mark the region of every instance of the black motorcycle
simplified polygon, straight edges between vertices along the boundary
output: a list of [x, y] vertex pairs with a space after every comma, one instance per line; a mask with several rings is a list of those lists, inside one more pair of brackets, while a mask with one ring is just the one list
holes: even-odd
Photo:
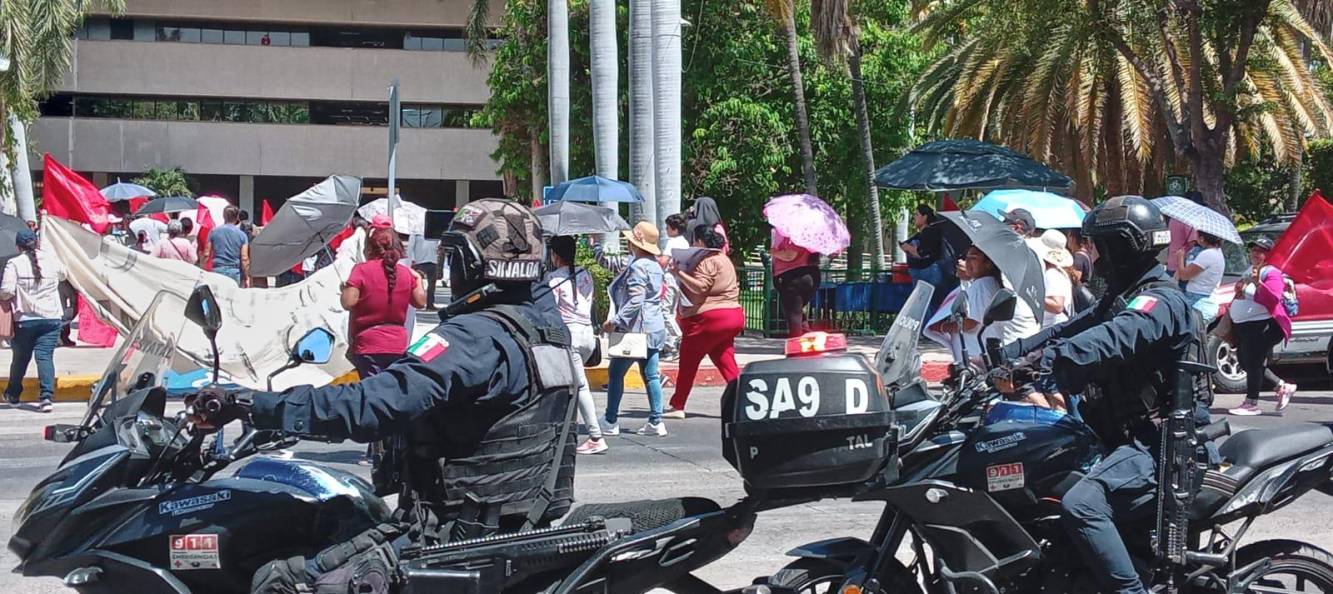
[[[811, 543], [791, 552], [802, 558], [764, 581], [774, 592], [887, 592], [1098, 592], [1084, 562], [1060, 523], [1060, 498], [1106, 453], [1088, 426], [1071, 416], [1000, 400], [981, 372], [962, 367], [940, 396], [929, 393], [919, 381], [889, 386], [900, 424], [899, 451], [887, 459], [884, 474], [896, 478], [857, 488], [853, 501], [884, 501], [885, 508], [869, 542], [850, 537]], [[1295, 424], [1281, 428], [1242, 431], [1220, 444], [1223, 466], [1203, 473], [1201, 487], [1188, 510], [1188, 530], [1180, 564], [1163, 567], [1153, 541], [1157, 525], [1153, 515], [1122, 525], [1122, 535], [1152, 591], [1231, 592], [1333, 592], [1333, 555], [1298, 540], [1270, 540], [1240, 545], [1255, 520], [1288, 504], [1313, 489], [1330, 492], [1329, 479], [1333, 472], [1333, 431], [1323, 425]], [[1014, 295], [1003, 290], [986, 312], [986, 324], [1011, 318]], [[1213, 440], [1230, 433], [1224, 420], [1200, 430]]]
[[[47, 440], [75, 443], [54, 473], [37, 485], [16, 513], [9, 547], [21, 561], [16, 570], [26, 576], [53, 576], [82, 593], [174, 594], [247, 591], [255, 570], [267, 561], [315, 553], [389, 519], [390, 509], [364, 481], [354, 475], [308, 463], [254, 455], [291, 446], [294, 442], [272, 432], [248, 431], [230, 444], [206, 442], [204, 434], [191, 434], [183, 418], [166, 416], [167, 391], [161, 386], [174, 361], [186, 366], [175, 346], [191, 332], [215, 336], [220, 319], [210, 295], [189, 302], [166, 292], [159, 293], [116, 352], [91, 398], [87, 413], [79, 425], [47, 427]], [[319, 328], [297, 342], [292, 363], [328, 361], [332, 335]], [[181, 313], [202, 323], [190, 325]], [[220, 472], [236, 465], [225, 477]]]

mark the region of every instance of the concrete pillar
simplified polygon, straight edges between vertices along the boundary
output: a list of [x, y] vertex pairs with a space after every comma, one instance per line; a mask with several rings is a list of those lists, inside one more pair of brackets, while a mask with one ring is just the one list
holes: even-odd
[[250, 175], [241, 175], [239, 178], [239, 208], [251, 213], [251, 221], [259, 221], [259, 211], [254, 193], [254, 176]]
[[455, 210], [459, 209], [470, 201], [470, 180], [455, 180]]

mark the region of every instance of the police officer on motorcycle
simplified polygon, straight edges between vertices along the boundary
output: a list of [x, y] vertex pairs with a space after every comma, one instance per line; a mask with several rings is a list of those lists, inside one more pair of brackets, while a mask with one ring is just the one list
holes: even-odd
[[[576, 385], [568, 335], [548, 288], [539, 280], [543, 247], [540, 222], [530, 209], [511, 201], [487, 198], [460, 208], [440, 243], [448, 258], [454, 302], [446, 308], [443, 323], [410, 346], [405, 359], [357, 384], [321, 387], [299, 386], [280, 393], [224, 393], [204, 391], [187, 402], [193, 424], [206, 430], [245, 417], [255, 428], [314, 438], [368, 442], [400, 435], [402, 443], [400, 513], [413, 543], [431, 544], [542, 525], [565, 514], [572, 502], [574, 455], [570, 422]], [[344, 550], [304, 563], [312, 579], [359, 554], [360, 550]], [[280, 563], [260, 571], [298, 573], [299, 563]], [[265, 591], [286, 591], [259, 582], [285, 578], [256, 575], [256, 588]], [[372, 536], [377, 543], [393, 539], [382, 531]]]
[[[1017, 368], [1066, 394], [1083, 394], [1087, 399], [1081, 413], [1111, 452], [1062, 498], [1063, 521], [1104, 592], [1142, 593], [1146, 591], [1116, 524], [1152, 513], [1156, 486], [1157, 453], [1161, 438], [1151, 419], [1172, 388], [1176, 362], [1198, 354], [1200, 329], [1185, 296], [1157, 261], [1157, 253], [1169, 244], [1168, 224], [1156, 206], [1141, 197], [1127, 196], [1110, 199], [1092, 210], [1084, 220], [1082, 234], [1094, 243], [1098, 256], [1094, 269], [1109, 285], [1098, 305], [1071, 320], [1005, 346], [1004, 356], [1011, 360], [1026, 356]], [[1199, 420], [1206, 423], [1206, 408], [1200, 407]]]

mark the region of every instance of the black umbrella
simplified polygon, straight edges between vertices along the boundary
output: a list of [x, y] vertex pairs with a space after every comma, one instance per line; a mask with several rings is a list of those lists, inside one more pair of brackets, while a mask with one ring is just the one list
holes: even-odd
[[199, 204], [192, 198], [176, 196], [172, 196], [153, 199], [145, 204], [138, 210], [134, 214], [138, 216], [153, 214], [162, 214], [194, 211], [199, 208]]
[[535, 211], [540, 220], [545, 235], [552, 236], [608, 233], [631, 228], [613, 209], [579, 202], [559, 201], [539, 208]]
[[1044, 266], [1035, 253], [1022, 238], [1006, 225], [988, 213], [975, 211], [940, 213], [948, 220], [958, 226], [972, 241], [973, 246], [982, 251], [998, 268], [1010, 287], [1029, 305], [1034, 316], [1043, 311], [1042, 305], [1045, 297], [1044, 276]]
[[1006, 148], [966, 138], [931, 142], [917, 148], [901, 158], [875, 171], [875, 182], [882, 187], [918, 191], [937, 191], [1010, 187], [1049, 188], [1068, 188], [1072, 183], [1070, 178], [1026, 156]]

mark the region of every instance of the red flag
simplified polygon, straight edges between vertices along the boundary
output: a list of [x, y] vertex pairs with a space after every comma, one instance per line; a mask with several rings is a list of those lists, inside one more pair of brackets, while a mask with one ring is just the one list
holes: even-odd
[[[208, 208], [201, 205], [196, 212], [195, 223], [198, 228], [198, 252], [203, 255], [208, 244], [209, 235], [215, 224]], [[206, 261], [199, 263], [204, 270], [212, 271], [212, 257]]]
[[1298, 284], [1298, 294], [1301, 304], [1301, 319], [1333, 319], [1333, 260], [1327, 256], [1333, 249], [1333, 206], [1319, 191], [1315, 190], [1286, 230], [1277, 240], [1268, 258], [1268, 263], [1280, 269]]
[[60, 163], [48, 153], [44, 155], [43, 195], [42, 206], [46, 213], [76, 222], [89, 224], [97, 233], [106, 233], [109, 223], [107, 217], [109, 210], [108, 202], [98, 189], [89, 181]]
[[274, 212], [268, 201], [265, 198], [262, 202], [260, 221], [260, 226], [267, 226], [274, 216]]
[[952, 212], [959, 211], [960, 209], [956, 202], [951, 197], [947, 192], [942, 197], [941, 212]]
[[[146, 204], [150, 199], [146, 197], [138, 197], [129, 199], [130, 207], [130, 213], [132, 214], [136, 212]], [[166, 223], [170, 222], [167, 215], [163, 213], [148, 214], [148, 217]]]
[[329, 241], [329, 245], [330, 249], [337, 250], [345, 240], [352, 236], [355, 232], [356, 228], [354, 225], [349, 224]]

